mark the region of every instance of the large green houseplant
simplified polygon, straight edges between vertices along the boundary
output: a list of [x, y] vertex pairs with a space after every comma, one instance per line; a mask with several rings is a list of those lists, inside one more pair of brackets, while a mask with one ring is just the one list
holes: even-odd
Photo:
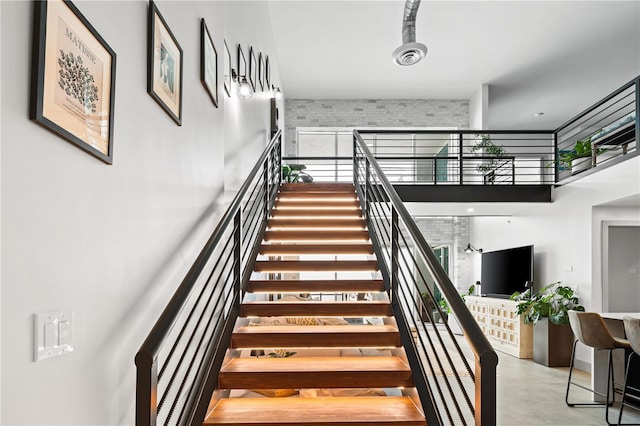
[[499, 165], [500, 157], [506, 155], [506, 151], [503, 146], [495, 144], [495, 143], [488, 134], [475, 135], [481, 139], [475, 143], [475, 144], [469, 147], [470, 153], [480, 153], [485, 156], [492, 157], [497, 157], [495, 158], [491, 158], [475, 167], [477, 171], [483, 173], [489, 172], [493, 170]]
[[282, 182], [287, 183], [295, 183], [300, 182], [309, 183], [313, 182], [313, 178], [305, 172], [306, 166], [302, 164], [282, 164]]
[[570, 327], [568, 314], [568, 310], [585, 311], [584, 307], [579, 304], [579, 300], [572, 288], [564, 285], [560, 282], [555, 282], [544, 287], [534, 294], [531, 288], [522, 293], [516, 292], [511, 296], [511, 300], [518, 302], [516, 313], [522, 317], [524, 323], [536, 325], [533, 329], [533, 360], [538, 363], [553, 367], [565, 366], [569, 365], [574, 337]]

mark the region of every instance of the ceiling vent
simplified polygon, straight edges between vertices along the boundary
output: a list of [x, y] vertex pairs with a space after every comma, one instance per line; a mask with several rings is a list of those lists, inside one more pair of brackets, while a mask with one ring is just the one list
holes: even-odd
[[403, 27], [402, 32], [403, 44], [394, 50], [392, 57], [395, 63], [400, 66], [410, 66], [415, 64], [425, 57], [427, 53], [427, 48], [424, 44], [416, 42], [415, 31], [415, 23], [418, 9], [420, 4], [420, 0], [406, 0], [403, 18]]

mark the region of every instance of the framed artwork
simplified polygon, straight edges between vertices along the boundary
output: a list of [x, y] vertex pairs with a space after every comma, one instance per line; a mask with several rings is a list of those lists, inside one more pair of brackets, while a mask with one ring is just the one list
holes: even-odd
[[266, 89], [267, 91], [271, 90], [271, 84], [270, 67], [269, 58], [267, 54], [265, 61], [265, 79]]
[[238, 44], [237, 47], [237, 73], [238, 77], [248, 77], [247, 74], [247, 66], [245, 57], [240, 44]]
[[264, 71], [265, 67], [264, 66], [264, 60], [262, 54], [263, 53], [259, 53], [258, 60], [258, 79], [260, 87], [261, 90], [264, 91]]
[[257, 87], [258, 78], [257, 77], [257, 66], [256, 59], [254, 51], [251, 46], [249, 49], [249, 69], [248, 67], [249, 74], [248, 79], [254, 92], [256, 91]]
[[210, 98], [215, 106], [218, 107], [217, 74], [217, 52], [209, 32], [204, 18], [201, 18], [201, 67], [200, 71], [201, 77], [201, 81]]
[[182, 115], [183, 51], [158, 9], [154, 1], [150, 0], [148, 22], [148, 60], [147, 91], [151, 96], [167, 113], [178, 125], [182, 125]]
[[33, 60], [31, 82], [30, 118], [39, 124], [108, 164], [113, 163], [113, 136], [116, 54], [71, 1], [50, 0], [34, 2], [33, 41]]
[[224, 44], [224, 88], [226, 93], [230, 98], [231, 94], [232, 80], [232, 76], [231, 55], [227, 44], [225, 39]]

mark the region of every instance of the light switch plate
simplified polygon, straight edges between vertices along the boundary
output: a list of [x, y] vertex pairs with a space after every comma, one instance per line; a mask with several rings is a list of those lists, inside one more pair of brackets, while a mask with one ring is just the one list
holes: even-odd
[[34, 362], [72, 352], [73, 350], [72, 338], [73, 322], [73, 311], [53, 311], [34, 314]]

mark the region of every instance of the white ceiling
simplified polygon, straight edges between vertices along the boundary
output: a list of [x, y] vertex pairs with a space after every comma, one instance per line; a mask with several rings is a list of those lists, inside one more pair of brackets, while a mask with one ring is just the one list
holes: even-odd
[[[281, 79], [280, 86], [288, 99], [364, 99], [383, 98], [468, 99], [485, 84], [489, 84], [489, 129], [554, 129], [591, 104], [640, 74], [640, 1], [422, 1], [416, 24], [417, 41], [428, 45], [429, 53], [423, 61], [412, 67], [399, 67], [392, 63], [391, 52], [401, 44], [403, 1], [311, 1], [269, 1]], [[535, 112], [545, 112], [541, 118], [533, 118]]]

